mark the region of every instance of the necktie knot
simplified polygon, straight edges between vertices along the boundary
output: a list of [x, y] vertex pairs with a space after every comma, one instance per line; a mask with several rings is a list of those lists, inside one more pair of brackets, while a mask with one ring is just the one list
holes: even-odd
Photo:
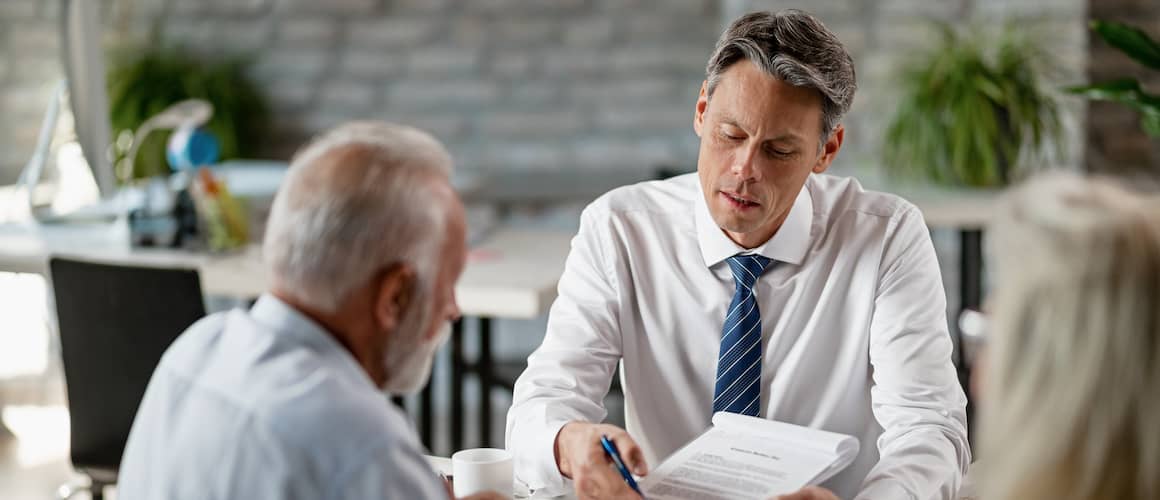
[[763, 273], [772, 260], [761, 255], [749, 254], [747, 255], [736, 255], [728, 258], [727, 261], [733, 273], [734, 279], [738, 286], [743, 286], [748, 289], [753, 287], [756, 282], [758, 277]]

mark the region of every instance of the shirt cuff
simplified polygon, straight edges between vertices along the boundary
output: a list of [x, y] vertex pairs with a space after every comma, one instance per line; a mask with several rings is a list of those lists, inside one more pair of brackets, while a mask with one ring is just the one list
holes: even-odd
[[[555, 452], [555, 440], [560, 431], [569, 421], [565, 420], [547, 423], [541, 430], [532, 433], [529, 439], [524, 440], [526, 453], [520, 453], [516, 458], [523, 464], [517, 464], [517, 469], [523, 472], [519, 478], [534, 493], [542, 491], [549, 495], [562, 495], [567, 493], [568, 482], [560, 472], [556, 463]], [[519, 455], [523, 455], [523, 460], [519, 460]]]

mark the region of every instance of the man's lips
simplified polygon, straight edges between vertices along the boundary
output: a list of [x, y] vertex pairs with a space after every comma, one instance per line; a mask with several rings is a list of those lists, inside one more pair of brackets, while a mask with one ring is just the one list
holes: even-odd
[[760, 206], [760, 203], [750, 198], [740, 194], [723, 191], [719, 191], [720, 194], [734, 205], [744, 208], [748, 208]]

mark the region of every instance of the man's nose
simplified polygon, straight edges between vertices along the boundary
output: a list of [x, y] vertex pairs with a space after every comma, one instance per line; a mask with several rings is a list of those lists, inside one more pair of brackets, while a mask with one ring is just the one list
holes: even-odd
[[738, 150], [734, 157], [731, 172], [736, 176], [742, 180], [754, 179], [758, 174], [756, 166], [757, 152], [757, 148], [747, 144]]

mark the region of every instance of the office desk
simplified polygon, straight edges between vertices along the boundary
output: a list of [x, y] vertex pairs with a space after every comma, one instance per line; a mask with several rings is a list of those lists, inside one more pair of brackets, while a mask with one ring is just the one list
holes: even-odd
[[[556, 295], [556, 288], [569, 248], [570, 234], [503, 229], [484, 239], [483, 244], [474, 249], [456, 291], [465, 321], [476, 321], [481, 342], [479, 358], [470, 364], [463, 354], [464, 320], [456, 323], [450, 346], [452, 358], [452, 449], [462, 448], [464, 416], [462, 382], [468, 374], [478, 375], [482, 392], [479, 420], [483, 446], [490, 446], [491, 403], [487, 393], [493, 385], [491, 347], [492, 318], [529, 319], [545, 314]], [[89, 225], [0, 225], [0, 271], [25, 272], [46, 274], [49, 254], [139, 265], [178, 266], [199, 269], [206, 294], [252, 299], [266, 289], [267, 280], [258, 248], [254, 245], [239, 252], [219, 255], [168, 250], [129, 248], [127, 230], [105, 224]], [[999, 191], [942, 189], [927, 187], [895, 187], [870, 180], [865, 183], [869, 189], [892, 190], [918, 205], [929, 226], [956, 229], [960, 235], [960, 295], [964, 307], [979, 307], [982, 294], [982, 229], [992, 216]], [[494, 198], [507, 204], [546, 203], [576, 181], [571, 177], [556, 178], [545, 172], [536, 185], [555, 186], [556, 191], [517, 189], [519, 182], [492, 176], [490, 187], [480, 184], [464, 197], [480, 197], [479, 202]], [[424, 418], [419, 426], [426, 443], [431, 444], [429, 393], [420, 401]], [[607, 185], [580, 187], [568, 201], [586, 201]], [[961, 382], [967, 387], [970, 375], [955, 336]], [[639, 172], [624, 175], [626, 183], [639, 176]]]
[[[958, 500], [977, 500], [978, 496], [977, 491], [977, 480], [974, 476], [973, 472], [978, 462], [971, 464], [966, 476], [964, 478], [959, 492], [957, 496]], [[447, 476], [453, 476], [452, 463], [450, 458], [434, 456], [427, 456], [426, 458], [431, 468], [440, 474]], [[531, 496], [527, 495], [526, 486], [516, 483], [516, 498], [546, 498], [569, 499], [576, 498], [573, 494], [558, 497], [536, 496]]]
[[[255, 245], [227, 253], [192, 252], [172, 249], [130, 248], [125, 230], [109, 224], [75, 225], [16, 225], [0, 224], [0, 272], [15, 272], [48, 275], [48, 257], [57, 256], [119, 264], [199, 269], [203, 289], [207, 295], [218, 295], [239, 298], [253, 298], [265, 291], [269, 280], [261, 259], [260, 249]], [[571, 235], [559, 232], [500, 229], [487, 236], [482, 243], [472, 250], [462, 277], [455, 289], [463, 315], [508, 318], [534, 318], [546, 311], [555, 296], [556, 288], [570, 244]]]
[[[463, 380], [473, 373], [480, 378], [481, 402], [479, 421], [482, 429], [491, 429], [491, 406], [489, 392], [492, 386], [491, 323], [494, 318], [529, 319], [545, 314], [556, 295], [556, 288], [570, 245], [572, 234], [502, 228], [490, 234], [471, 251], [463, 275], [455, 288], [463, 319], [455, 323], [449, 347], [452, 361], [451, 403], [451, 449], [463, 448], [464, 411]], [[205, 294], [247, 299], [254, 298], [265, 291], [269, 280], [256, 245], [236, 252], [221, 254], [164, 249], [130, 248], [125, 228], [107, 224], [86, 225], [0, 225], [0, 272], [48, 274], [48, 259], [52, 256], [134, 265], [193, 268], [199, 271]], [[479, 357], [470, 364], [464, 357], [464, 321], [477, 321], [480, 340]], [[420, 399], [420, 431], [426, 444], [432, 443], [432, 395], [426, 390]], [[491, 443], [484, 431], [483, 446]]]

